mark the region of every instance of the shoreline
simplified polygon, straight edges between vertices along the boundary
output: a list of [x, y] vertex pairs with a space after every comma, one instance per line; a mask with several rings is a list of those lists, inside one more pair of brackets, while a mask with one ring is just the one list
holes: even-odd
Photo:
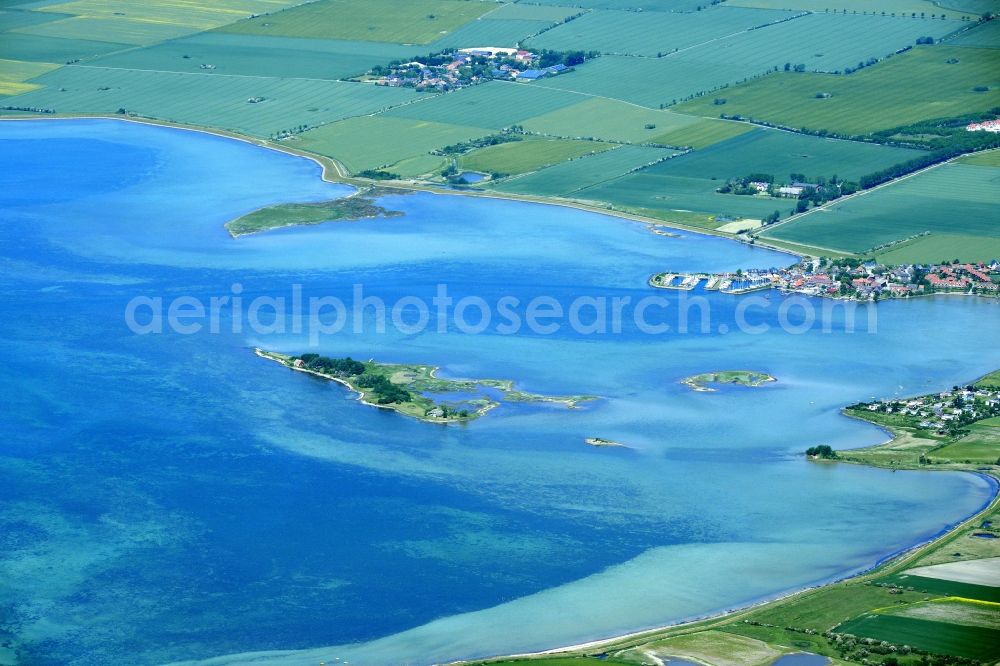
[[[304, 373], [324, 380], [333, 381], [340, 384], [356, 395], [356, 400], [367, 406], [394, 412], [428, 423], [440, 425], [448, 425], [454, 423], [465, 423], [485, 415], [493, 409], [499, 406], [499, 402], [493, 401], [477, 410], [473, 416], [462, 418], [433, 418], [405, 413], [391, 404], [383, 405], [367, 400], [365, 391], [342, 378], [326, 374], [304, 367], [297, 367], [288, 363], [273, 352], [269, 352], [258, 347], [254, 347], [254, 354], [263, 359], [271, 361], [291, 370]], [[439, 367], [435, 366], [430, 370], [430, 377], [436, 378]]]
[[[960, 530], [973, 525], [982, 515], [1000, 506], [1000, 479], [990, 474], [967, 470], [944, 469], [935, 471], [972, 474], [989, 480], [992, 488], [992, 496], [972, 514], [928, 538], [884, 556], [863, 570], [776, 596], [763, 599], [733, 609], [655, 627], [569, 645], [527, 652], [457, 660], [447, 662], [448, 666], [481, 665], [518, 660], [527, 660], [563, 656], [569, 658], [591, 656], [594, 650], [625, 649], [637, 648], [646, 643], [711, 630], [739, 620], [743, 616], [773, 604], [780, 604], [849, 581], [861, 581], [874, 574], [892, 573], [934, 546], [946, 540]], [[889, 468], [857, 462], [851, 463], [882, 469]]]
[[[975, 472], [969, 472], [992, 480], [992, 497], [975, 513], [947, 528], [929, 539], [886, 556], [864, 571], [832, 581], [754, 603], [731, 611], [607, 638], [597, 639], [576, 645], [514, 655], [516, 657], [534, 657], [595, 648], [671, 630], [735, 617], [754, 609], [801, 595], [843, 581], [862, 577], [885, 566], [896, 567], [930, 546], [942, 541], [978, 517], [1000, 500], [1000, 486], [994, 476]], [[344, 175], [338, 162], [331, 158], [321, 158], [307, 153], [230, 133], [143, 119], [77, 115], [42, 118], [24, 117], [0, 118], [13, 121], [90, 119], [119, 120], [192, 131], [236, 140], [313, 161], [321, 167], [323, 181], [353, 186], [351, 178]], [[738, 238], [687, 227], [627, 213], [567, 202], [555, 201], [540, 197], [526, 197], [457, 191], [439, 191], [428, 186], [411, 186], [381, 185], [387, 189], [397, 189], [407, 191], [425, 191], [432, 194], [448, 194], [533, 202], [545, 205], [558, 205], [635, 221], [720, 237], [748, 244]], [[256, 347], [255, 352], [258, 356], [323, 379], [336, 381], [359, 395], [357, 399], [366, 405], [398, 412], [394, 407], [365, 401], [365, 392], [342, 379], [303, 368], [291, 367]], [[425, 422], [443, 424], [460, 421], [451, 421], [414, 417]], [[327, 168], [335, 170], [340, 179], [327, 179]], [[881, 465], [861, 462], [850, 463], [888, 469]], [[787, 249], [770, 247], [762, 243], [756, 243], [763, 247], [787, 253]], [[894, 432], [892, 438], [876, 446], [883, 446], [897, 440]], [[498, 404], [483, 407], [481, 416]], [[945, 468], [937, 471], [970, 471]], [[925, 295], [969, 295], [960, 293]], [[439, 368], [431, 370], [433, 376]], [[322, 159], [329, 160], [329, 166]]]
[[[985, 480], [990, 488], [990, 497], [972, 513], [928, 537], [882, 556], [869, 566], [855, 572], [790, 592], [752, 602], [736, 608], [691, 619], [684, 619], [655, 627], [548, 649], [480, 658], [454, 660], [451, 665], [482, 665], [513, 660], [530, 660], [553, 656], [578, 657], [591, 655], [596, 650], [621, 650], [637, 648], [649, 642], [711, 630], [730, 624], [749, 614], [773, 604], [778, 605], [850, 581], [864, 582], [869, 577], [886, 575], [905, 569], [909, 563], [951, 538], [962, 530], [973, 526], [985, 515], [1000, 507], [1000, 469], [995, 464], [990, 471], [947, 466], [894, 466], [856, 460], [817, 460], [821, 464], [848, 464], [892, 471], [926, 471], [970, 474]], [[846, 412], [846, 407], [840, 411], [843, 416], [864, 422], [891, 436], [879, 444], [844, 451], [884, 448], [896, 441], [898, 435], [891, 427], [876, 423]]]
[[759, 247], [802, 259], [816, 257], [815, 251], [823, 248], [793, 244], [798, 250], [758, 239], [748, 239], [711, 229], [695, 227], [598, 205], [542, 196], [474, 190], [458, 190], [416, 181], [376, 181], [348, 175], [346, 168], [336, 159], [278, 143], [225, 130], [136, 116], [118, 116], [106, 114], [48, 114], [33, 116], [0, 116], [0, 122], [58, 121], [65, 120], [102, 120], [128, 122], [194, 132], [239, 141], [262, 148], [309, 160], [321, 168], [321, 180], [328, 183], [348, 185], [359, 189], [371, 186], [408, 192], [424, 192], [435, 195], [472, 197], [532, 203], [570, 208], [586, 212], [602, 214], [647, 225], [650, 232], [665, 237], [669, 234], [656, 232], [652, 227], [666, 227], [680, 231], [730, 240], [751, 247]]

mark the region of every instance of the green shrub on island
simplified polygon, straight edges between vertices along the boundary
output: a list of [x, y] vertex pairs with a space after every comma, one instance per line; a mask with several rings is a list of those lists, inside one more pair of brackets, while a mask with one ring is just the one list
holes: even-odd
[[365, 372], [366, 368], [364, 364], [349, 357], [345, 358], [331, 358], [312, 353], [307, 353], [295, 358], [302, 361], [307, 368], [315, 371], [342, 377], [347, 377], [359, 375]]
[[828, 459], [837, 459], [837, 453], [828, 445], [819, 445], [817, 446], [811, 447], [806, 450], [806, 455], [811, 458]]
[[360, 388], [370, 389], [377, 404], [384, 405], [395, 403], [404, 403], [412, 401], [412, 396], [410, 392], [400, 386], [393, 383], [383, 375], [364, 373], [356, 378], [355, 382]]
[[413, 396], [410, 391], [394, 383], [384, 375], [369, 371], [369, 367], [365, 364], [349, 357], [343, 358], [332, 358], [313, 353], [307, 353], [297, 357], [292, 357], [292, 362], [301, 361], [303, 368], [327, 375], [351, 380], [357, 387], [365, 389], [376, 403], [382, 405], [411, 402]]

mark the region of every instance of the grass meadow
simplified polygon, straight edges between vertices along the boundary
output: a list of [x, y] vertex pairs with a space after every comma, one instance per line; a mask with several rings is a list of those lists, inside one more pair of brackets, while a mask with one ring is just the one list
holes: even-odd
[[977, 463], [994, 464], [1000, 457], [1000, 416], [974, 423], [969, 428], [969, 433], [960, 439], [934, 452], [935, 458], [946, 458], [956, 461], [968, 461]]

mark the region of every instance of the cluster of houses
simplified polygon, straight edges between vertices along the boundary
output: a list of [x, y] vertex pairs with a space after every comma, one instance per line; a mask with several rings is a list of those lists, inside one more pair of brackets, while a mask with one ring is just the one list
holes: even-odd
[[944, 434], [955, 430], [964, 425], [1000, 415], [1000, 390], [982, 387], [956, 387], [951, 390], [911, 399], [887, 399], [864, 404], [857, 406], [868, 411], [902, 415], [911, 419], [914, 426]]
[[876, 300], [886, 298], [898, 298], [935, 293], [961, 293], [1000, 296], [1000, 262], [994, 260], [988, 263], [914, 264], [888, 266], [872, 261], [862, 263], [811, 259], [788, 268], [741, 272], [739, 277], [786, 291], [810, 295], [865, 300]]
[[786, 198], [799, 198], [806, 189], [815, 189], [817, 185], [808, 183], [794, 182], [792, 184], [783, 186], [777, 186], [770, 182], [758, 181], [749, 181], [748, 186], [754, 189], [759, 194], [775, 196]]
[[990, 120], [980, 122], [974, 122], [967, 125], [966, 130], [970, 132], [978, 132], [980, 131], [992, 133], [1000, 133], [1000, 119]]
[[393, 87], [411, 87], [421, 90], [448, 91], [488, 80], [501, 79], [529, 81], [560, 74], [568, 69], [566, 65], [560, 63], [545, 68], [538, 67], [539, 55], [524, 49], [496, 47], [475, 47], [456, 50], [446, 58], [440, 58], [440, 64], [431, 64], [414, 61], [392, 65], [387, 73], [376, 78], [375, 84]]

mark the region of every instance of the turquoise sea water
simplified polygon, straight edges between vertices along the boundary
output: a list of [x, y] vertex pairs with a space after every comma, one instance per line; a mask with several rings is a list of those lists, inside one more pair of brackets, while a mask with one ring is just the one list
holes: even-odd
[[[391, 303], [402, 296], [431, 297], [443, 282], [455, 297], [646, 297], [646, 278], [658, 270], [718, 270], [789, 263], [789, 256], [700, 235], [659, 236], [632, 222], [566, 208], [431, 194], [384, 197], [383, 205], [405, 211], [406, 217], [283, 230], [232, 241], [221, 225], [268, 202], [325, 200], [350, 190], [321, 182], [312, 162], [209, 135], [110, 121], [0, 122], [0, 339], [5, 357], [0, 367], [0, 639], [27, 664], [146, 664], [216, 658], [217, 663], [271, 662], [312, 664], [337, 657], [359, 664], [420, 663], [559, 646], [716, 612], [859, 571], [944, 529], [988, 502], [993, 488], [979, 476], [809, 464], [798, 454], [809, 445], [862, 446], [884, 440], [884, 432], [839, 415], [839, 407], [873, 396], [919, 394], [965, 381], [1000, 366], [1000, 303], [976, 299], [944, 298], [878, 304], [876, 332], [811, 329], [801, 334], [739, 332], [739, 298], [707, 293], [713, 324], [705, 331], [648, 335], [626, 323], [621, 333], [485, 333], [349, 330], [321, 339], [322, 353], [440, 365], [445, 376], [512, 378], [524, 391], [601, 396], [578, 411], [550, 405], [506, 404], [468, 426], [439, 427], [360, 405], [341, 387], [290, 372], [253, 356], [253, 345], [296, 352], [309, 350], [306, 333], [233, 332], [232, 313], [224, 311], [219, 333], [135, 335], [122, 315], [133, 297], [230, 296], [286, 295], [299, 283], [306, 294], [350, 298], [355, 284]], [[697, 394], [678, 382], [690, 374], [745, 367], [778, 377], [774, 385]], [[781, 297], [775, 294], [753, 322], [776, 325]], [[595, 449], [582, 443], [592, 435], [622, 441], [629, 449]], [[660, 290], [672, 304], [684, 295]]]

